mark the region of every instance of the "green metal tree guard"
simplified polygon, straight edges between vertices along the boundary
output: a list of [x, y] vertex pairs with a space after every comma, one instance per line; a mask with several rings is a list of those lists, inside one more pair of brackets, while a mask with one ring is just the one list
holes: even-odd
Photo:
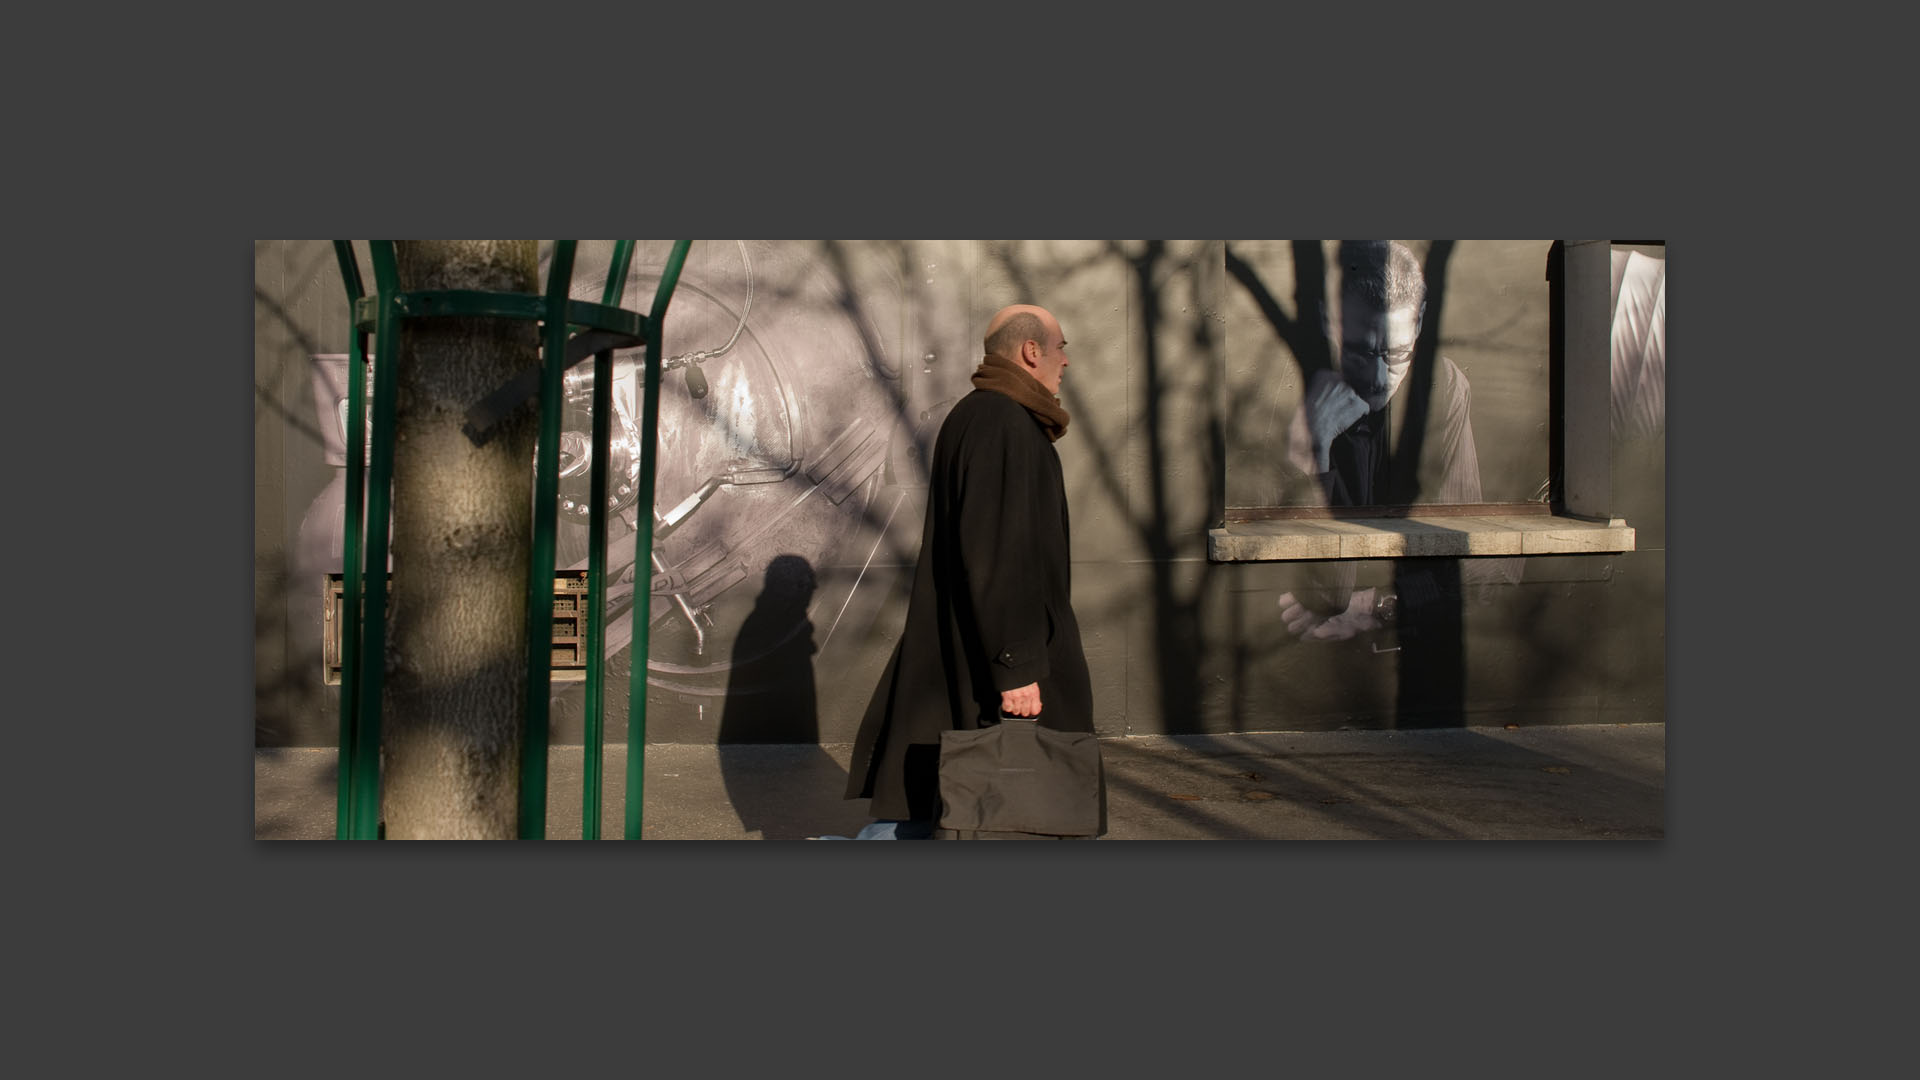
[[[535, 461], [535, 524], [528, 584], [527, 685], [520, 771], [519, 837], [545, 837], [548, 715], [560, 423], [565, 369], [593, 355], [593, 444], [590, 467], [589, 566], [583, 838], [598, 839], [601, 804], [606, 476], [609, 443], [613, 350], [644, 344], [644, 401], [635, 556], [636, 574], [650, 565], [661, 353], [661, 326], [691, 241], [675, 241], [646, 316], [613, 306], [624, 291], [634, 241], [617, 241], [601, 304], [568, 299], [577, 242], [555, 241], [545, 295], [458, 290], [400, 291], [392, 240], [369, 242], [376, 292], [366, 296], [350, 240], [334, 243], [353, 318], [349, 394], [339, 776], [336, 837], [369, 840], [379, 837], [379, 748], [394, 425], [395, 357], [401, 320], [440, 317], [489, 317], [533, 320], [543, 326], [542, 362], [472, 406], [465, 431], [479, 444], [501, 417], [538, 392], [541, 411]], [[635, 674], [630, 690], [626, 838], [638, 839], [641, 828], [648, 611], [641, 592], [633, 613]], [[371, 455], [367, 450], [366, 334], [374, 332]]]

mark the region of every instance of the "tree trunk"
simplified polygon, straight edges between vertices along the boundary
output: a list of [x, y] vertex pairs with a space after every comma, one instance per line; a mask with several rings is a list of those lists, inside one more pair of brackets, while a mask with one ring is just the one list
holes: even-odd
[[[526, 676], [526, 592], [531, 543], [532, 470], [538, 416], [529, 407], [516, 411], [484, 446], [476, 447], [461, 430], [468, 407], [539, 359], [539, 331], [533, 321], [497, 319], [415, 319], [404, 322], [397, 353], [392, 562], [383, 707], [383, 811], [388, 839], [512, 839], [517, 835], [518, 765]], [[538, 292], [538, 255], [535, 241], [420, 241], [395, 244], [400, 283], [403, 290], [466, 289], [493, 292]]]

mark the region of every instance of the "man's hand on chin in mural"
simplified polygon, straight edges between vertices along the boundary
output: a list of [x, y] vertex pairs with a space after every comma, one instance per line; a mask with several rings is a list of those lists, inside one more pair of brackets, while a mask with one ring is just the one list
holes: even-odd
[[1376, 613], [1378, 596], [1375, 587], [1353, 591], [1346, 611], [1330, 616], [1318, 614], [1303, 606], [1292, 592], [1283, 593], [1278, 599], [1282, 617], [1289, 631], [1303, 640], [1320, 641], [1341, 641], [1382, 628], [1386, 622]]
[[1369, 412], [1369, 405], [1339, 374], [1330, 370], [1316, 371], [1310, 382], [1301, 408], [1295, 412], [1288, 431], [1288, 460], [1302, 472], [1309, 474], [1326, 473], [1330, 468], [1330, 448], [1333, 440]]

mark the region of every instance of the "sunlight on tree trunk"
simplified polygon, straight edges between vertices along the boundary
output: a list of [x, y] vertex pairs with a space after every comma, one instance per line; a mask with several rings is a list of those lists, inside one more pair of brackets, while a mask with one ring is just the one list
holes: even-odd
[[[461, 430], [467, 408], [539, 359], [539, 330], [533, 321], [498, 319], [414, 319], [406, 321], [398, 349], [391, 586], [384, 698], [384, 815], [388, 839], [513, 839], [517, 834], [518, 764], [526, 675], [526, 591], [531, 542], [532, 467], [538, 415], [527, 406], [505, 419], [485, 446], [476, 447]], [[395, 244], [402, 289], [466, 289], [493, 292], [539, 292], [536, 241], [415, 241]]]

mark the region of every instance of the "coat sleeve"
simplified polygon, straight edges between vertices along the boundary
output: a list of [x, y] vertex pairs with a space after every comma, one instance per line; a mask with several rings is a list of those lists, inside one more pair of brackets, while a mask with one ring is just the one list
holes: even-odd
[[1041, 527], [1039, 485], [1045, 481], [1044, 438], [1023, 411], [1012, 417], [995, 415], [969, 430], [955, 506], [956, 563], [972, 619], [962, 616], [962, 631], [970, 630], [998, 691], [1006, 691], [1037, 682], [1048, 674], [1047, 645], [1049, 623], [1045, 574], [1036, 533]]
[[[1476, 504], [1484, 501], [1477, 450], [1471, 423], [1470, 386], [1464, 375], [1448, 361], [1449, 391], [1440, 444], [1431, 455], [1441, 468], [1436, 481], [1428, 484], [1438, 492], [1433, 503]], [[1461, 578], [1464, 585], [1481, 586], [1517, 583], [1520, 575], [1520, 561], [1515, 559], [1462, 559]]]

